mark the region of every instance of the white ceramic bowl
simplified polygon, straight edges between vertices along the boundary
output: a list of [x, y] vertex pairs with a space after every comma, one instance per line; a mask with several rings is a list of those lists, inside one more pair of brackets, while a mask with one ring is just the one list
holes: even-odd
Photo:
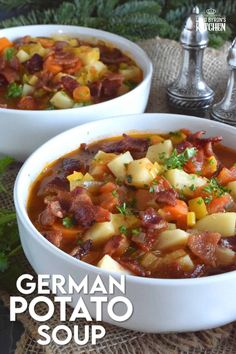
[[[219, 123], [194, 117], [169, 114], [144, 114], [142, 115], [127, 116], [89, 123], [75, 128], [61, 134], [47, 142], [30, 156], [20, 171], [15, 184], [14, 198], [18, 220], [21, 240], [26, 256], [37, 273], [61, 274], [65, 276], [71, 275], [78, 283], [87, 273], [92, 283], [98, 273], [102, 276], [103, 282], [107, 284], [109, 273], [96, 267], [77, 260], [57, 248], [40, 235], [29, 219], [26, 209], [26, 204], [30, 186], [46, 164], [77, 148], [81, 142], [89, 143], [100, 138], [108, 137], [132, 130], [164, 132], [172, 131], [184, 127], [196, 131], [204, 128], [210, 136], [223, 135], [225, 145], [234, 148], [236, 136], [236, 128]], [[173, 280], [144, 278], [135, 276], [126, 276], [126, 296], [133, 302], [134, 310], [132, 317], [127, 321], [119, 324], [126, 328], [148, 332], [193, 331], [207, 329], [223, 325], [232, 321], [236, 320], [236, 270], [225, 274], [202, 278]], [[90, 314], [95, 315], [93, 306], [85, 296]], [[117, 324], [111, 321], [105, 309], [102, 316], [106, 322]], [[73, 306], [78, 299], [78, 294], [73, 294]]]
[[88, 40], [99, 39], [113, 44], [132, 57], [141, 68], [144, 74], [144, 79], [136, 88], [125, 94], [119, 97], [99, 104], [78, 108], [50, 111], [31, 111], [7, 109], [0, 108], [0, 154], [8, 154], [18, 159], [23, 160], [38, 147], [50, 138], [64, 131], [80, 124], [109, 117], [126, 114], [134, 114], [144, 112], [148, 100], [151, 82], [153, 68], [150, 60], [144, 51], [138, 46], [132, 42], [120, 36], [103, 31], [84, 27], [56, 25], [34, 25], [4, 29], [0, 29], [0, 37], [4, 36], [12, 40], [28, 35], [35, 36], [50, 36], [54, 34], [66, 34]]

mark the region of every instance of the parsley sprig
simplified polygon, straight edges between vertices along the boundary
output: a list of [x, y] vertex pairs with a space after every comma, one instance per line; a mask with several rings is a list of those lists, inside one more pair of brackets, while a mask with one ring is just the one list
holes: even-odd
[[221, 185], [219, 183], [216, 178], [211, 178], [208, 183], [207, 186], [205, 186], [203, 190], [211, 195], [213, 195], [217, 197], [219, 197], [228, 192], [229, 192], [229, 190], [228, 188]]
[[164, 159], [164, 163], [168, 170], [169, 169], [176, 169], [174, 168], [182, 169], [185, 163], [187, 162], [196, 155], [197, 150], [193, 147], [194, 148], [186, 148], [183, 152], [178, 154], [177, 150], [175, 148], [173, 151], [170, 156], [170, 157]]

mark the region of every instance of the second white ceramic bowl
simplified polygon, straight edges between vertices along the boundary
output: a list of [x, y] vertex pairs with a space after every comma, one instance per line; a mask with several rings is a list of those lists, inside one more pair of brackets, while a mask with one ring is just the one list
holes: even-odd
[[[76, 259], [60, 250], [44, 238], [37, 230], [31, 222], [27, 214], [26, 205], [29, 194], [29, 189], [32, 183], [42, 170], [46, 164], [51, 162], [71, 151], [76, 149], [82, 143], [89, 143], [105, 137], [109, 137], [133, 130], [159, 132], [166, 132], [176, 130], [185, 127], [194, 131], [205, 129], [208, 136], [222, 135], [226, 146], [235, 148], [236, 128], [219, 123], [194, 117], [168, 114], [142, 114], [144, 115], [127, 116], [89, 123], [75, 128], [52, 139], [37, 150], [25, 163], [18, 175], [15, 186], [14, 197], [22, 245], [27, 258], [36, 272], [46, 274], [61, 274], [66, 277], [70, 275], [79, 283], [87, 274], [91, 285], [99, 273], [104, 283], [108, 285], [109, 272], [105, 271]], [[232, 321], [236, 320], [236, 271], [204, 278], [190, 279], [179, 279], [175, 280], [146, 278], [131, 276], [126, 276], [126, 297], [132, 302], [134, 309], [133, 314], [129, 320], [119, 323], [112, 321], [104, 306], [103, 317], [104, 321], [135, 330], [147, 332], [194, 331], [207, 329], [223, 325]], [[95, 307], [89, 300], [89, 295], [84, 295], [85, 302], [91, 314], [95, 317]], [[80, 295], [74, 292], [72, 307], [76, 304]], [[113, 273], [117, 279], [117, 274]]]
[[0, 30], [0, 37], [6, 37], [12, 40], [28, 35], [49, 37], [54, 34], [66, 34], [88, 40], [101, 40], [114, 45], [123, 51], [136, 61], [143, 71], [144, 75], [143, 81], [134, 89], [127, 93], [119, 97], [99, 104], [83, 107], [70, 109], [46, 111], [31, 111], [7, 109], [0, 109], [0, 155], [8, 154], [19, 160], [23, 160], [39, 146], [53, 136], [68, 129], [93, 120], [98, 120], [118, 115], [142, 113], [146, 107], [149, 95], [153, 68], [150, 60], [144, 51], [138, 46], [132, 42], [124, 38], [114, 34], [99, 30], [84, 27], [57, 25], [35, 25], [3, 29]]

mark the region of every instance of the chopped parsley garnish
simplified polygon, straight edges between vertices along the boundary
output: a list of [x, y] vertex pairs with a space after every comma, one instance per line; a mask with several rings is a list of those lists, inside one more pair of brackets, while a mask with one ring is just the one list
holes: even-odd
[[214, 165], [215, 161], [215, 159], [214, 158], [210, 158], [208, 162], [209, 162], [210, 165]]
[[217, 180], [215, 178], [211, 178], [207, 186], [205, 186], [203, 190], [208, 193], [210, 194], [214, 194], [215, 196], [219, 197], [228, 192], [229, 192], [229, 189], [219, 184]]
[[207, 197], [205, 197], [204, 200], [205, 204], [210, 204], [211, 200], [212, 202], [213, 197], [211, 196]]
[[117, 210], [123, 215], [126, 215], [127, 213], [127, 207], [125, 201], [122, 205], [118, 206], [116, 206]]
[[64, 217], [66, 218], [63, 218], [62, 223], [65, 228], [72, 228], [74, 224], [72, 218], [68, 217]]
[[118, 197], [118, 193], [115, 189], [114, 191], [113, 189], [112, 194], [114, 197]]
[[139, 235], [140, 233], [140, 228], [135, 228], [131, 230], [132, 235], [135, 236]]
[[188, 160], [195, 156], [197, 151], [196, 150], [195, 148], [186, 148], [183, 153], [178, 154], [177, 150], [175, 148], [169, 158], [164, 159], [164, 163], [168, 169], [176, 169], [174, 168], [182, 169], [185, 163], [189, 161]]
[[127, 227], [125, 225], [121, 225], [119, 228], [119, 231], [123, 234], [127, 234]]
[[149, 189], [150, 194], [151, 193], [154, 193], [155, 191], [154, 186], [151, 186]]
[[22, 85], [18, 85], [16, 82], [12, 82], [14, 83], [9, 84], [7, 90], [7, 97], [12, 98], [16, 98], [22, 96]]
[[192, 191], [195, 191], [197, 187], [195, 187], [197, 186], [193, 184], [188, 188]]
[[13, 58], [14, 54], [14, 48], [7, 48], [4, 53], [4, 56], [7, 61], [9, 61]]

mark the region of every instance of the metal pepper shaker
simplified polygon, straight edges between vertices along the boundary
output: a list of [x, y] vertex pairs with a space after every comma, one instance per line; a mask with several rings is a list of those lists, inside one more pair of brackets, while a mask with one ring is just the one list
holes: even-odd
[[212, 109], [211, 114], [212, 119], [231, 125], [236, 126], [236, 38], [235, 38], [229, 50], [227, 60], [230, 70], [226, 91], [223, 99], [219, 102], [213, 105]]
[[207, 84], [204, 79], [202, 66], [204, 50], [207, 46], [208, 42], [208, 33], [203, 15], [199, 14], [199, 9], [196, 5], [192, 11], [191, 15], [187, 19], [180, 37], [180, 42], [183, 48], [183, 56], [181, 68], [177, 79], [168, 87], [167, 92], [169, 104], [171, 109], [180, 113], [185, 113], [205, 116], [208, 109], [213, 100], [214, 92]]

